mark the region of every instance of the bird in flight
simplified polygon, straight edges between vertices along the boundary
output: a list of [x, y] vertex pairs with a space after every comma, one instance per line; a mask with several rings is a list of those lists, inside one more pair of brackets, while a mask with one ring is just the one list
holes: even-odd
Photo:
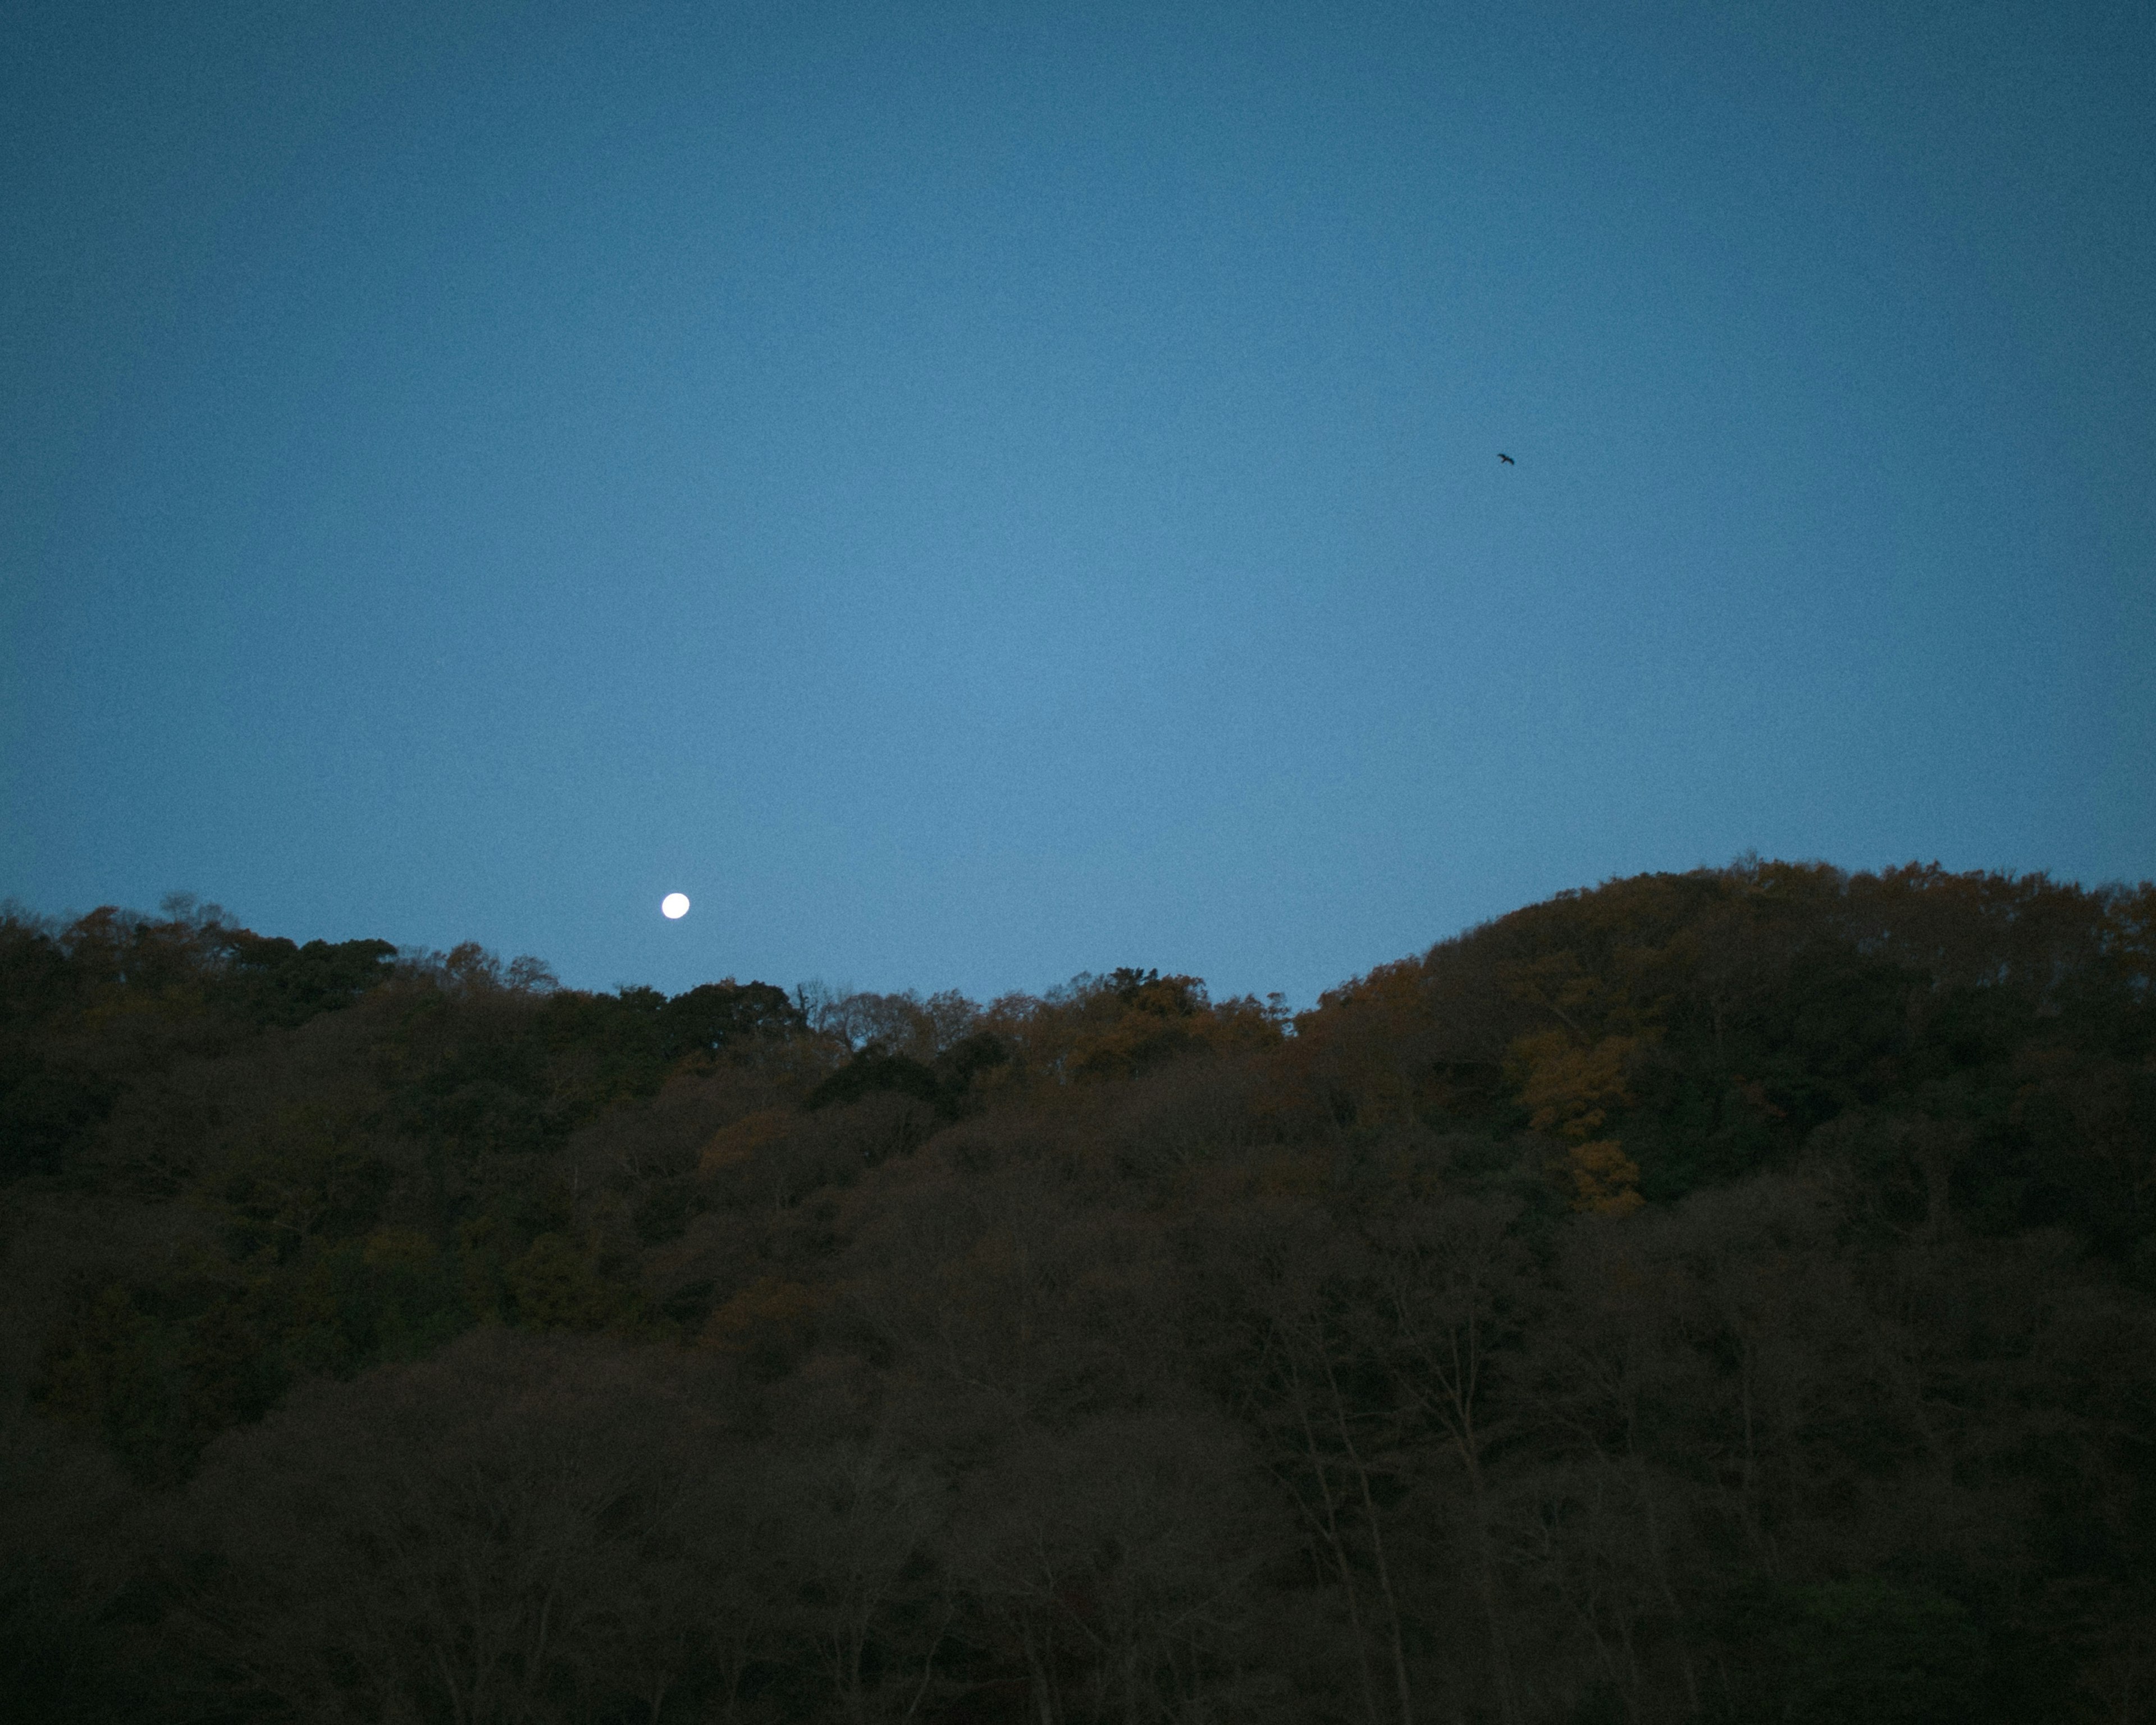
[[1501, 452], [1497, 454], [1499, 460], [1505, 465], [1517, 465], [1510, 455]]

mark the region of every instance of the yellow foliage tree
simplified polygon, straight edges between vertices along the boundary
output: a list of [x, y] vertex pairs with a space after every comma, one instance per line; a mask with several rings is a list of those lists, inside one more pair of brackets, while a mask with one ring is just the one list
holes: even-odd
[[1612, 1035], [1583, 1048], [1562, 1029], [1517, 1039], [1510, 1051], [1532, 1127], [1569, 1140], [1575, 1209], [1622, 1214], [1644, 1202], [1636, 1189], [1641, 1171], [1615, 1138], [1595, 1137], [1614, 1109], [1624, 1107], [1633, 1101], [1625, 1082], [1626, 1067], [1643, 1040], [1638, 1036]]
[[1609, 1214], [1622, 1214], [1640, 1208], [1645, 1202], [1636, 1188], [1641, 1170], [1615, 1139], [1587, 1141], [1573, 1146], [1568, 1155], [1574, 1185], [1573, 1209]]

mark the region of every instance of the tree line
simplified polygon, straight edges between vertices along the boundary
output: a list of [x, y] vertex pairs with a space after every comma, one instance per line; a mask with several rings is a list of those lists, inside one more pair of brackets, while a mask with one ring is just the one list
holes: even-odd
[[1754, 860], [1559, 895], [1342, 985], [1306, 1012], [1132, 968], [993, 1002], [721, 981], [680, 993], [564, 989], [536, 960], [264, 937], [184, 899], [157, 915], [0, 921], [0, 1710], [39, 1721], [1117, 1721], [1563, 1722], [2148, 1721], [2156, 1695], [2156, 891], [1912, 866], [1873, 874]]

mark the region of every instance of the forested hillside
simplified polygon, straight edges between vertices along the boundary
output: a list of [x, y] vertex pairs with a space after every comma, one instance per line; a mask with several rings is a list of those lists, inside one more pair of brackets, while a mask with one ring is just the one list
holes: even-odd
[[8, 1717], [44, 1721], [1111, 1722], [2150, 1722], [2156, 1696], [2156, 888], [1751, 862], [1561, 895], [1350, 982], [1306, 1013], [1132, 968], [992, 1004], [716, 982], [679, 995], [562, 989], [536, 961], [264, 937], [197, 906], [0, 928], [0, 1691]]

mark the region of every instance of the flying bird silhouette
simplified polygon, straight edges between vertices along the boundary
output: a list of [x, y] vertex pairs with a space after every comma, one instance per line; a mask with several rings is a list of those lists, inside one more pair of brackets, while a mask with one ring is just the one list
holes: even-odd
[[1505, 465], [1517, 465], [1510, 455], [1501, 452], [1497, 454], [1500, 461]]

